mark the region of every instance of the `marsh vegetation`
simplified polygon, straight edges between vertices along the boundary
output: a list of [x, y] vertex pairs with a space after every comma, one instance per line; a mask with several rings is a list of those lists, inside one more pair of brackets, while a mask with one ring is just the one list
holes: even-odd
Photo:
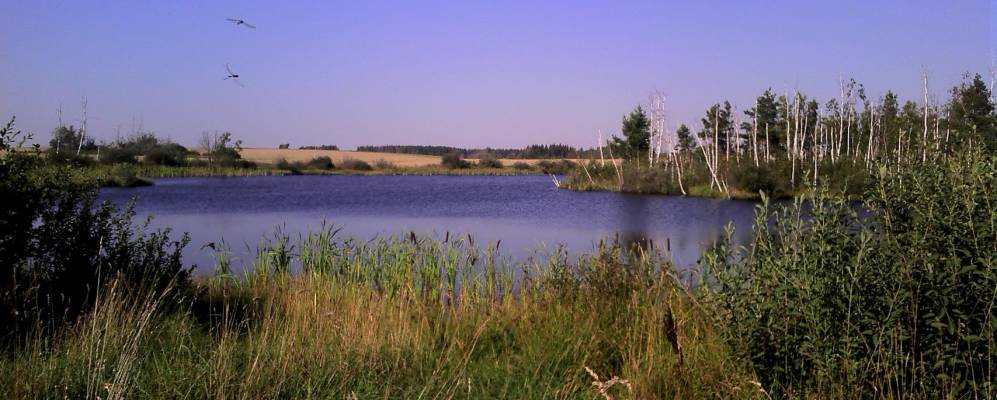
[[10, 124], [3, 131], [0, 190], [10, 205], [2, 215], [3, 295], [4, 352], [0, 361], [1, 390], [9, 397], [351, 397], [586, 398], [713, 397], [922, 398], [992, 396], [995, 381], [994, 312], [997, 281], [997, 203], [993, 199], [997, 158], [981, 145], [960, 144], [929, 152], [906, 167], [884, 164], [865, 170], [867, 183], [861, 186], [862, 213], [826, 183], [808, 186], [793, 203], [760, 203], [751, 243], [742, 246], [723, 240], [703, 255], [695, 268], [679, 270], [662, 247], [607, 241], [589, 255], [570, 257], [558, 249], [534, 258], [510, 259], [495, 251], [501, 244], [480, 244], [464, 234], [435, 238], [408, 233], [371, 241], [342, 237], [331, 227], [297, 238], [279, 231], [259, 245], [254, 259], [236, 265], [226, 244], [215, 243], [215, 274], [193, 279], [178, 256], [186, 241], [135, 224], [130, 210], [92, 203], [97, 184], [78, 175], [75, 167], [10, 150], [18, 135]]

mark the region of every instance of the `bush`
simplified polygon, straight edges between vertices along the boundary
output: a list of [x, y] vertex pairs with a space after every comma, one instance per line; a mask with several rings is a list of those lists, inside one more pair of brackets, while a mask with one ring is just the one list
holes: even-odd
[[533, 168], [527, 163], [523, 162], [519, 161], [521, 162], [515, 162], [512, 166], [512, 168], [519, 170], [529, 170]]
[[398, 167], [393, 163], [384, 159], [380, 159], [375, 162], [374, 167], [375, 169], [382, 170], [394, 169]]
[[169, 166], [179, 166], [185, 164], [188, 152], [186, 148], [180, 145], [173, 143], [162, 144], [149, 150], [143, 157], [142, 162], [146, 164]]
[[441, 157], [441, 166], [451, 169], [457, 169], [468, 168], [470, 167], [470, 163], [463, 159], [461, 154], [457, 152], [451, 152], [446, 154]]
[[969, 398], [993, 386], [997, 371], [997, 320], [995, 316], [994, 289], [997, 285], [997, 203], [988, 200], [997, 188], [997, 158], [973, 153], [947, 160], [938, 158], [898, 173], [882, 169], [865, 195], [866, 217], [841, 196], [821, 189], [785, 207], [763, 205], [758, 209], [752, 246], [738, 251], [726, 240], [703, 258], [712, 292], [708, 297], [720, 307], [729, 339], [741, 356], [750, 361], [765, 388], [777, 394], [815, 395], [853, 388], [879, 392], [902, 393], [913, 398]]
[[482, 155], [478, 162], [478, 166], [484, 168], [503, 168], [503, 164], [497, 159], [495, 155], [490, 153], [485, 153], [487, 154]]
[[330, 157], [326, 156], [318, 156], [307, 162], [307, 168], [324, 170], [332, 169], [335, 167]]
[[303, 166], [300, 162], [290, 163], [283, 157], [276, 160], [273, 164], [275, 168], [290, 171], [294, 175], [300, 174]]
[[111, 165], [118, 164], [134, 164], [138, 162], [137, 158], [137, 154], [129, 150], [123, 149], [114, 146], [110, 147], [105, 147], [100, 150], [100, 163]]
[[71, 152], [65, 151], [56, 151], [50, 148], [47, 153], [48, 160], [56, 164], [69, 165], [79, 167], [87, 167], [95, 164], [95, 160], [91, 157], [84, 154], [76, 155], [75, 151]]
[[546, 174], [565, 175], [569, 174], [579, 166], [577, 164], [569, 160], [561, 160], [557, 161], [543, 160], [536, 164], [540, 170]]
[[154, 184], [151, 180], [138, 176], [138, 173], [133, 165], [127, 164], [120, 164], [112, 166], [112, 167], [102, 183], [104, 186], [119, 187], [128, 187], [149, 186]]
[[790, 194], [784, 184], [785, 180], [775, 175], [774, 171], [764, 164], [757, 167], [752, 164], [745, 163], [738, 167], [732, 167], [734, 179], [734, 186], [742, 190], [753, 194], [764, 193], [770, 196], [779, 197], [785, 196]]
[[353, 159], [346, 159], [339, 164], [340, 168], [345, 169], [360, 171], [371, 171], [373, 168], [366, 162], [361, 160]]
[[8, 155], [0, 157], [0, 198], [4, 199], [5, 206], [0, 208], [0, 265], [4, 266], [0, 271], [0, 321], [5, 335], [23, 333], [25, 327], [48, 329], [77, 318], [92, 305], [98, 284], [119, 277], [131, 288], [151, 288], [160, 292], [171, 284], [187, 285], [190, 271], [182, 267], [180, 257], [181, 251], [188, 241], [186, 234], [178, 240], [169, 239], [169, 230], [146, 232], [148, 224], [133, 224], [134, 211], [130, 206], [121, 211], [108, 203], [96, 204], [97, 186], [74, 178], [75, 172], [69, 168], [45, 165], [44, 160], [29, 156]]

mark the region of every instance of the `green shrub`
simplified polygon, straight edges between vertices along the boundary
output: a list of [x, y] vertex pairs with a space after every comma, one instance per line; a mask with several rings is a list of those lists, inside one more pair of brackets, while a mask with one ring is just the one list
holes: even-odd
[[463, 158], [461, 154], [457, 152], [451, 152], [446, 154], [441, 157], [441, 166], [451, 169], [458, 169], [469, 168], [471, 164], [465, 160]]
[[771, 197], [781, 197], [789, 194], [785, 185], [786, 181], [780, 176], [776, 176], [775, 172], [766, 164], [762, 164], [757, 167], [749, 163], [744, 163], [739, 166], [732, 166], [734, 180], [733, 185], [742, 190], [753, 194], [764, 193]]
[[380, 159], [375, 162], [374, 167], [375, 169], [382, 170], [396, 169], [398, 167], [393, 163], [384, 159]]
[[129, 287], [161, 290], [171, 284], [185, 286], [190, 275], [180, 262], [180, 252], [188, 240], [185, 234], [178, 240], [170, 239], [168, 230], [146, 233], [148, 224], [133, 224], [134, 212], [130, 206], [121, 211], [109, 203], [95, 204], [97, 188], [94, 183], [76, 178], [77, 171], [67, 167], [47, 164], [44, 159], [28, 155], [9, 154], [0, 156], [0, 196], [6, 205], [0, 208], [0, 266], [0, 320], [5, 335], [19, 335], [29, 325], [36, 329], [56, 326], [75, 319], [92, 305], [98, 284], [114, 277], [121, 278]]
[[157, 146], [145, 152], [142, 162], [146, 164], [169, 166], [177, 166], [184, 165], [186, 161], [188, 150], [184, 147], [174, 143], [169, 143]]
[[105, 147], [101, 148], [99, 161], [103, 164], [113, 165], [116, 164], [135, 164], [138, 162], [136, 153], [130, 150], [120, 148], [113, 146], [109, 147]]
[[480, 157], [478, 162], [478, 166], [484, 168], [503, 168], [503, 165], [494, 154], [490, 153], [486, 153]]
[[565, 175], [569, 174], [579, 166], [577, 164], [569, 160], [561, 160], [557, 161], [547, 160], [543, 160], [536, 164], [536, 165], [541, 171], [547, 174]]
[[512, 168], [519, 170], [528, 170], [532, 169], [532, 166], [531, 166], [527, 163], [519, 161], [520, 162], [515, 162], [512, 166]]
[[711, 301], [720, 308], [729, 341], [744, 359], [749, 360], [765, 388], [778, 394], [815, 395], [859, 389], [889, 397], [966, 398], [990, 389], [997, 379], [997, 335], [995, 292], [997, 285], [997, 203], [991, 200], [997, 184], [997, 158], [969, 152], [950, 159], [937, 158], [897, 173], [882, 169], [865, 195], [866, 217], [841, 195], [818, 189], [788, 206], [759, 206], [751, 246], [738, 250], [725, 241], [703, 258]]
[[318, 156], [308, 161], [307, 168], [324, 170], [332, 169], [335, 167], [330, 157], [326, 156]]
[[353, 159], [345, 159], [340, 163], [339, 167], [343, 169], [353, 170], [360, 171], [371, 171], [373, 168], [366, 162], [361, 160]]

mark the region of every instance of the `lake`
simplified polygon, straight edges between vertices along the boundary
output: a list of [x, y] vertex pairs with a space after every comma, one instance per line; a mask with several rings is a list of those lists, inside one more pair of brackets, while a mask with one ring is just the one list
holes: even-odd
[[592, 251], [600, 240], [619, 236], [626, 241], [652, 241], [661, 249], [670, 244], [672, 258], [679, 266], [694, 264], [703, 250], [715, 242], [729, 222], [736, 227], [735, 241], [743, 243], [749, 238], [756, 202], [729, 200], [625, 194], [604, 192], [579, 192], [557, 189], [547, 176], [372, 176], [334, 175], [324, 176], [227, 177], [157, 179], [154, 186], [134, 188], [103, 188], [99, 197], [123, 205], [135, 197], [137, 216], [154, 215], [152, 227], [172, 227], [176, 236], [187, 231], [193, 240], [184, 252], [184, 263], [205, 266], [213, 265], [212, 253], [201, 246], [224, 239], [234, 252], [236, 269], [248, 263], [257, 243], [279, 226], [294, 237], [299, 233], [319, 230], [324, 222], [344, 229], [339, 234], [364, 239], [410, 232], [432, 235], [472, 234], [478, 243], [500, 243], [502, 252], [511, 257], [525, 257], [560, 244], [575, 255]]

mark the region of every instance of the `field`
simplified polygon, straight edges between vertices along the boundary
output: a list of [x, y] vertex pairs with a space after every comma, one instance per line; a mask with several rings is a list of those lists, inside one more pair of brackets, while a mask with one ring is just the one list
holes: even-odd
[[[316, 157], [329, 156], [335, 164], [348, 159], [359, 160], [372, 164], [382, 160], [393, 164], [398, 167], [416, 167], [439, 166], [441, 157], [424, 155], [389, 153], [334, 150], [279, 149], [271, 148], [244, 148], [239, 152], [243, 159], [259, 163], [273, 163], [277, 160], [282, 158], [290, 162], [306, 162]], [[521, 162], [533, 165], [541, 161], [540, 159], [499, 159], [504, 165], [509, 166], [517, 162]], [[467, 159], [471, 161], [477, 161], [474, 159]]]

